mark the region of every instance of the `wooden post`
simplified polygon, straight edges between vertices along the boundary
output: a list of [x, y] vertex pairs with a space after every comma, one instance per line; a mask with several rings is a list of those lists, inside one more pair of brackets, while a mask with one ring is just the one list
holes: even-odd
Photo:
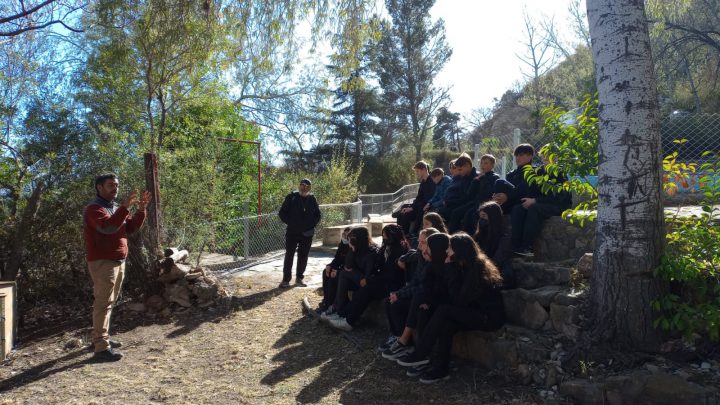
[[146, 185], [146, 189], [151, 193], [152, 199], [147, 209], [147, 216], [148, 226], [150, 233], [150, 243], [149, 250], [154, 254], [158, 255], [160, 251], [162, 232], [162, 213], [160, 207], [160, 200], [159, 181], [157, 156], [153, 153], [144, 153], [144, 161]]

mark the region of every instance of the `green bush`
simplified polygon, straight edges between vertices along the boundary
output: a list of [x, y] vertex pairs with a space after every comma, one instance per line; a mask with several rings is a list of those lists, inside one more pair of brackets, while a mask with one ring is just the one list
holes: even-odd
[[652, 303], [653, 307], [660, 315], [654, 322], [655, 327], [680, 332], [684, 338], [691, 341], [698, 336], [706, 336], [713, 341], [720, 341], [720, 226], [718, 222], [720, 218], [720, 211], [717, 207], [720, 202], [720, 156], [706, 151], [702, 157], [710, 160], [700, 166], [699, 171], [704, 174], [700, 179], [701, 191], [704, 196], [701, 215], [687, 218], [668, 218], [672, 229], [667, 235], [667, 247], [660, 266], [656, 271], [656, 276], [670, 283], [671, 290]]

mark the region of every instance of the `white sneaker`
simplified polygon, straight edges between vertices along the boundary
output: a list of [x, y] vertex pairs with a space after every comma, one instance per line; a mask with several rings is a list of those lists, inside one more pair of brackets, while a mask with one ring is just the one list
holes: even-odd
[[345, 331], [352, 331], [352, 326], [347, 322], [345, 318], [339, 318], [331, 320], [330, 319], [330, 324], [337, 329], [339, 329]]
[[333, 313], [329, 314], [327, 312], [323, 312], [320, 316], [322, 320], [330, 322], [334, 320], [340, 319], [339, 315], [337, 313]]

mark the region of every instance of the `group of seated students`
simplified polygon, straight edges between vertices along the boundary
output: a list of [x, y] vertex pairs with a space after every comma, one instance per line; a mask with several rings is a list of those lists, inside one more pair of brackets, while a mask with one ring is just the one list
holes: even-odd
[[[366, 227], [349, 227], [345, 229], [334, 259], [323, 271], [323, 299], [318, 308], [321, 318], [337, 329], [351, 331], [373, 299], [384, 299], [390, 335], [379, 348], [383, 357], [407, 368], [406, 375], [419, 378], [421, 383], [432, 383], [449, 378], [449, 361], [454, 333], [464, 330], [497, 331], [503, 324], [505, 318], [501, 292], [507, 285], [503, 280], [503, 266], [507, 266], [508, 251], [527, 254], [545, 218], [559, 214], [570, 205], [570, 196], [563, 193], [541, 193], [538, 186], [528, 184], [524, 170], [533, 170], [544, 175], [545, 169], [530, 166], [535, 150], [529, 145], [520, 145], [514, 151], [518, 168], [501, 180], [493, 170], [495, 159], [490, 155], [482, 156], [479, 174], [473, 166], [470, 157], [463, 153], [451, 168], [452, 178], [448, 178], [440, 168], [430, 171], [423, 161], [414, 166], [425, 171], [418, 174], [422, 182], [431, 181], [436, 185], [434, 195], [418, 204], [414, 200], [411, 210], [420, 209], [425, 215], [409, 223], [403, 212], [398, 216], [398, 224], [389, 224], [382, 229], [382, 246], [375, 245]], [[407, 236], [414, 221], [422, 228], [414, 239]], [[505, 232], [507, 222], [512, 224], [512, 236]], [[417, 249], [411, 249], [412, 240], [417, 241]], [[513, 250], [503, 249], [505, 244], [511, 245]], [[348, 291], [353, 291], [352, 299], [348, 299]], [[555, 176], [559, 182], [565, 181], [561, 176]], [[509, 212], [510, 221], [502, 217]]]

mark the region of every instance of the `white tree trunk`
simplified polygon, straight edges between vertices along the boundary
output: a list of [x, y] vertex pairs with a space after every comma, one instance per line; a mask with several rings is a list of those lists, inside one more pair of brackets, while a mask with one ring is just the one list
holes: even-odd
[[658, 100], [644, 2], [639, 0], [586, 0], [599, 97], [599, 199], [594, 267], [591, 283], [591, 304], [592, 334], [601, 339], [652, 351], [658, 343], [659, 334], [652, 327], [653, 316], [650, 303], [659, 293], [661, 286], [654, 278], [652, 272], [657, 266], [664, 247], [664, 231], [661, 186], [662, 155], [661, 150]]

